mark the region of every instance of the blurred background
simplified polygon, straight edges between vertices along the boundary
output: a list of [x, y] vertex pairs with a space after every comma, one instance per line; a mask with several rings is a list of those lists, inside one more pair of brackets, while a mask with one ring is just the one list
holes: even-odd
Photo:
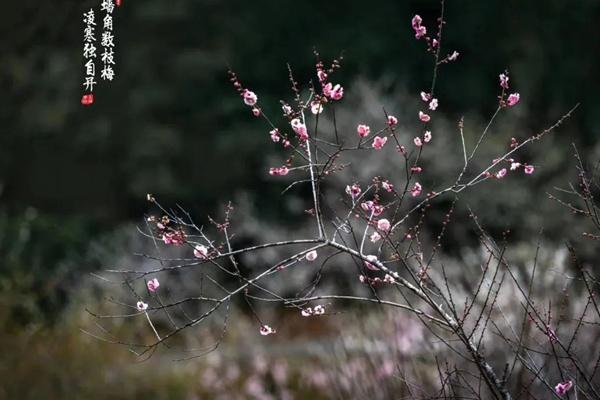
[[[364, 1], [328, 2], [181, 0], [125, 1], [115, 12], [116, 80], [96, 87], [93, 107], [80, 106], [83, 76], [82, 13], [92, 7], [99, 11], [99, 1], [67, 1], [43, 2], [24, 0], [4, 4], [0, 16], [0, 343], [0, 398], [219, 398], [234, 398], [233, 394], [211, 386], [218, 376], [230, 376], [240, 398], [308, 398], [322, 385], [333, 389], [324, 398], [344, 395], [344, 383], [327, 384], [327, 376], [312, 358], [323, 354], [322, 346], [334, 348], [337, 344], [310, 339], [333, 333], [339, 322], [362, 310], [351, 309], [334, 321], [320, 324], [281, 344], [285, 354], [267, 362], [269, 355], [249, 355], [248, 368], [259, 372], [245, 377], [246, 360], [235, 358], [238, 370], [223, 367], [235, 348], [253, 340], [237, 336], [248, 322], [241, 309], [230, 347], [219, 357], [180, 363], [153, 360], [139, 364], [123, 347], [109, 346], [83, 335], [79, 329], [90, 324], [83, 309], [103, 293], [90, 280], [90, 273], [124, 259], [145, 246], [134, 230], [150, 209], [145, 193], [152, 193], [165, 205], [179, 204], [200, 218], [219, 213], [229, 200], [243, 204], [244, 218], [258, 225], [244, 234], [245, 242], [260, 241], [259, 226], [277, 225], [278, 229], [294, 231], [301, 220], [305, 193], [290, 193], [286, 201], [278, 201], [282, 187], [265, 173], [281, 155], [269, 143], [268, 128], [245, 108], [227, 78], [227, 67], [234, 69], [244, 84], [256, 92], [269, 114], [279, 114], [279, 100], [291, 100], [286, 63], [291, 66], [298, 81], [306, 84], [314, 75], [314, 48], [328, 61], [343, 54], [342, 68], [336, 78], [347, 92], [344, 128], [353, 135], [356, 112], [374, 120], [383, 106], [407, 125], [415, 113], [418, 93], [431, 84], [432, 60], [412, 31], [409, 19], [419, 12], [430, 30], [439, 12], [439, 1]], [[532, 179], [513, 179], [501, 188], [487, 187], [485, 193], [473, 193], [469, 201], [491, 233], [511, 229], [514, 246], [525, 245], [542, 227], [547, 245], [558, 245], [582, 232], [585, 224], [548, 199], [555, 186], [565, 187], [576, 176], [571, 143], [575, 143], [587, 163], [599, 160], [600, 66], [599, 26], [600, 4], [597, 0], [563, 1], [446, 1], [445, 51], [459, 50], [459, 62], [443, 67], [438, 84], [440, 125], [451, 139], [442, 140], [429, 160], [432, 186], [461, 155], [443, 144], [456, 138], [456, 122], [464, 115], [468, 138], [474, 139], [497, 105], [498, 74], [509, 68], [511, 86], [522, 95], [520, 104], [500, 119], [491, 132], [491, 144], [504, 147], [512, 136], [524, 138], [549, 126], [577, 103], [582, 103], [569, 121], [524, 156], [538, 168]], [[458, 211], [446, 254], [457, 259], [477, 245], [465, 209]], [[394, 375], [392, 359], [358, 365], [377, 378]], [[301, 371], [290, 371], [288, 353], [297, 348], [309, 370], [310, 386]], [[580, 249], [590, 260], [598, 254], [594, 247]], [[370, 315], [392, 323], [384, 312]], [[405, 350], [412, 346], [398, 343]]]

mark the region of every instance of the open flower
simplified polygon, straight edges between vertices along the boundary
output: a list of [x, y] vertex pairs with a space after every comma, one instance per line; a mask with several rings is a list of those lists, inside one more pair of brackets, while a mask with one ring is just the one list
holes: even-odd
[[393, 185], [386, 180], [381, 183], [383, 189], [387, 191], [388, 192], [392, 192], [393, 190]]
[[429, 104], [429, 109], [433, 111], [435, 111], [437, 109], [438, 105], [438, 100], [435, 98], [433, 98]]
[[267, 325], [262, 325], [259, 330], [261, 335], [265, 336], [270, 335], [276, 333], [275, 329], [274, 329]]
[[525, 174], [526, 174], [530, 175], [534, 173], [535, 169], [533, 165], [525, 165], [524, 170]]
[[254, 106], [257, 102], [257, 95], [253, 92], [248, 90], [244, 90], [243, 95], [243, 100], [246, 105], [250, 106]]
[[497, 179], [501, 179], [505, 177], [507, 174], [507, 170], [506, 168], [502, 168], [501, 170], [496, 173], [496, 177]]
[[296, 118], [290, 121], [291, 126], [294, 131], [298, 136], [301, 141], [307, 141], [309, 137], [308, 134], [306, 126], [300, 119]]
[[311, 262], [317, 259], [318, 254], [316, 250], [312, 250], [306, 254], [306, 260], [310, 262]]
[[385, 219], [380, 219], [377, 223], [377, 228], [382, 231], [387, 232], [391, 227], [389, 220]]
[[147, 287], [150, 292], [156, 292], [160, 284], [157, 278], [153, 278], [147, 282]]
[[345, 192], [354, 199], [361, 195], [361, 189], [359, 185], [356, 183], [351, 186], [349, 185], [346, 186]]
[[431, 141], [432, 137], [431, 131], [426, 131], [424, 134], [424, 139], [423, 139], [425, 143], [429, 143]]
[[517, 104], [520, 100], [520, 94], [518, 93], [513, 93], [508, 96], [506, 104], [507, 104], [507, 106], [511, 107]]
[[312, 114], [316, 115], [322, 113], [323, 109], [321, 102], [315, 101], [311, 103], [311, 110]]
[[421, 111], [419, 111], [419, 119], [423, 122], [429, 122], [431, 118], [429, 115]]
[[398, 120], [395, 116], [391, 115], [389, 115], [387, 119], [387, 122], [389, 126], [393, 126], [397, 125], [398, 121]]
[[375, 243], [381, 239], [381, 235], [377, 232], [373, 232], [370, 236], [370, 241], [373, 243]]
[[206, 246], [202, 245], [196, 245], [193, 252], [195, 257], [200, 259], [204, 259], [206, 258], [208, 254], [208, 250]]
[[422, 142], [421, 138], [419, 137], [415, 137], [413, 140], [413, 141], [415, 145], [415, 146], [420, 147], [421, 147], [423, 143]]
[[420, 95], [421, 99], [425, 102], [428, 102], [431, 98], [431, 94], [427, 93], [428, 92], [421, 91]]
[[343, 97], [344, 91], [343, 87], [338, 84], [336, 84], [331, 90], [329, 94], [329, 97], [334, 100], [339, 100]]
[[370, 132], [370, 128], [368, 125], [360, 124], [357, 127], [357, 132], [360, 137], [364, 137], [368, 136]]
[[137, 310], [141, 312], [146, 310], [148, 308], [148, 304], [147, 304], [142, 301], [138, 301], [136, 305]]
[[373, 139], [372, 147], [377, 150], [380, 150], [386, 143], [388, 139], [389, 138], [385, 137], [375, 136], [374, 141]]
[[422, 192], [422, 187], [420, 183], [416, 182], [415, 183], [412, 189], [411, 190], [411, 194], [414, 198], [415, 197], [419, 196]]

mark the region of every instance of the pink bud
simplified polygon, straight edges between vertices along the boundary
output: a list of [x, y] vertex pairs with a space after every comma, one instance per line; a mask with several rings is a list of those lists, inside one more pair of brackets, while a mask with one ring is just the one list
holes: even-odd
[[306, 254], [306, 260], [310, 262], [316, 260], [318, 255], [316, 250], [312, 250]]
[[429, 115], [421, 111], [419, 111], [419, 119], [423, 122], [429, 122], [431, 118], [430, 117]]
[[379, 270], [379, 267], [371, 263], [378, 261], [377, 257], [374, 255], [367, 255], [366, 257], [368, 261], [365, 261], [364, 263], [365, 267], [371, 270]]
[[415, 145], [415, 146], [420, 147], [421, 147], [423, 143], [422, 142], [421, 138], [419, 137], [415, 137], [413, 140], [413, 141]]
[[397, 125], [398, 121], [398, 120], [395, 116], [391, 115], [389, 115], [387, 119], [387, 122], [389, 126], [393, 126]]
[[512, 93], [514, 94], [510, 94], [507, 99], [507, 104], [510, 108], [511, 107], [517, 104], [520, 100], [520, 94], [518, 93]]
[[524, 168], [524, 172], [529, 175], [533, 174], [535, 170], [534, 166], [530, 165], [526, 165]]

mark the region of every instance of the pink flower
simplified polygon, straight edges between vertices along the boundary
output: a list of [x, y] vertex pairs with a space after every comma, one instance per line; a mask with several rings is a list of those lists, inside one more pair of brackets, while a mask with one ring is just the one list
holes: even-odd
[[502, 169], [496, 173], [496, 177], [497, 179], [501, 179], [505, 177], [507, 174], [507, 170], [508, 169], [504, 168]]
[[422, 192], [422, 187], [420, 183], [416, 182], [415, 183], [412, 189], [411, 190], [411, 194], [414, 198], [415, 197], [419, 196]]
[[373, 232], [370, 236], [370, 241], [374, 243], [375, 243], [381, 239], [381, 235], [377, 232]]
[[456, 61], [456, 60], [458, 57], [460, 53], [456, 51], [454, 51], [448, 58], [449, 61]]
[[431, 98], [431, 94], [427, 93], [423, 91], [421, 91], [420, 95], [422, 100], [425, 102], [428, 102]]
[[386, 283], [392, 284], [396, 282], [394, 278], [394, 277], [390, 276], [392, 275], [386, 274], [384, 277], [383, 281]]
[[278, 129], [275, 128], [269, 132], [271, 137], [271, 140], [276, 143], [280, 141], [281, 137], [279, 132]]
[[366, 125], [362, 124], [359, 124], [357, 127], [357, 132], [360, 137], [365, 137], [369, 135], [370, 131], [370, 127]]
[[193, 253], [195, 257], [200, 259], [204, 259], [206, 258], [208, 254], [208, 250], [206, 246], [202, 245], [196, 245], [194, 249]]
[[416, 166], [415, 167], [411, 167], [411, 172], [414, 173], [421, 173], [422, 171], [422, 167]]
[[284, 176], [288, 174], [289, 173], [289, 169], [285, 166], [281, 166], [283, 167], [278, 167], [270, 168], [269, 170], [269, 174], [272, 176]]
[[415, 38], [418, 39], [426, 35], [427, 31], [425, 26], [420, 26], [416, 28], [415, 29]]
[[364, 263], [365, 267], [371, 270], [379, 270], [379, 268], [375, 265], [371, 263], [374, 262], [378, 261], [377, 257], [374, 255], [367, 255], [366, 258], [369, 261], [364, 261]]
[[292, 113], [292, 109], [289, 105], [285, 104], [282, 106], [282, 110], [285, 116], [290, 115]]
[[353, 186], [347, 185], [345, 190], [348, 195], [353, 199], [357, 198], [361, 193], [361, 189], [359, 185], [355, 183], [355, 184], [351, 185]]
[[156, 291], [160, 285], [158, 280], [157, 278], [153, 278], [147, 282], [147, 287], [150, 292], [156, 292]]
[[173, 231], [169, 232], [164, 232], [162, 236], [162, 239], [165, 244], [170, 245], [180, 246], [184, 244], [185, 242], [185, 235], [183, 232], [179, 231]]
[[393, 190], [393, 185], [389, 183], [390, 182], [386, 180], [382, 182], [382, 188], [388, 192], [392, 192]]
[[389, 115], [387, 119], [387, 122], [389, 126], [393, 126], [397, 125], [398, 121], [398, 120], [395, 116], [391, 115]]
[[318, 255], [316, 250], [312, 250], [306, 254], [306, 260], [310, 262], [316, 260]]
[[386, 143], [388, 139], [387, 137], [383, 137], [383, 138], [379, 136], [375, 136], [374, 141], [373, 139], [372, 147], [377, 150], [380, 150]]
[[424, 134], [424, 141], [425, 143], [429, 143], [431, 141], [432, 137], [431, 131], [426, 131]]
[[316, 101], [311, 103], [311, 111], [314, 115], [322, 113], [323, 109], [322, 104], [319, 102]]
[[327, 77], [328, 76], [326, 72], [325, 72], [321, 69], [320, 68], [317, 72], [317, 75], [320, 82], [322, 82], [326, 81]]
[[382, 231], [385, 232], [389, 231], [391, 227], [389, 220], [385, 219], [380, 219], [377, 223], [377, 228]]
[[147, 304], [142, 301], [138, 301], [136, 305], [137, 310], [141, 312], [146, 310], [148, 308], [148, 304]]
[[419, 119], [423, 122], [429, 122], [431, 118], [430, 117], [429, 115], [421, 111], [419, 111]]
[[435, 97], [434, 100], [433, 98], [429, 104], [429, 109], [433, 111], [435, 111], [437, 109], [438, 105], [438, 101]]
[[333, 99], [334, 100], [339, 100], [343, 97], [344, 91], [343, 87], [338, 84], [336, 84], [332, 89], [329, 95], [329, 97]]
[[570, 379], [569, 381], [558, 383], [555, 387], [555, 391], [559, 396], [563, 396], [564, 395], [572, 388], [573, 384], [573, 383]]
[[511, 107], [515, 105], [519, 102], [520, 98], [520, 94], [518, 93], [513, 93], [509, 95], [507, 99], [507, 106]]
[[509, 77], [503, 73], [499, 75], [500, 85], [502, 88], [507, 89], [509, 88], [509, 83], [508, 85]]
[[534, 166], [530, 165], [525, 165], [524, 170], [525, 174], [526, 174], [530, 175], [534, 173], [535, 169]]
[[290, 123], [294, 132], [298, 135], [300, 140], [303, 141], [307, 141], [309, 137], [307, 131], [306, 125], [299, 120], [301, 119], [296, 118], [292, 119]]
[[521, 164], [517, 162], [512, 162], [511, 165], [510, 170], [513, 171], [517, 169], [521, 166]]
[[276, 333], [276, 332], [274, 329], [267, 325], [262, 325], [259, 330], [261, 335], [265, 336]]
[[432, 47], [435, 48], [438, 46], [439, 42], [437, 39], [433, 39], [432, 42]]
[[413, 141], [415, 145], [415, 146], [420, 147], [421, 147], [423, 143], [422, 142], [421, 138], [419, 137], [415, 137]]
[[420, 26], [422, 22], [422, 18], [417, 14], [412, 18], [411, 23], [412, 28], [415, 29]]
[[243, 95], [243, 100], [246, 105], [250, 106], [254, 106], [257, 102], [257, 95], [253, 92], [248, 90], [244, 90]]

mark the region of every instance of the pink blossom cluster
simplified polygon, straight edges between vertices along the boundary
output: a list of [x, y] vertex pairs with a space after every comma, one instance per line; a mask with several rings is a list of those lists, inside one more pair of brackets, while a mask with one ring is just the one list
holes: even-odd
[[280, 167], [273, 167], [269, 169], [269, 174], [272, 176], [284, 176], [288, 174], [289, 173], [289, 169], [287, 166], [284, 166]]

